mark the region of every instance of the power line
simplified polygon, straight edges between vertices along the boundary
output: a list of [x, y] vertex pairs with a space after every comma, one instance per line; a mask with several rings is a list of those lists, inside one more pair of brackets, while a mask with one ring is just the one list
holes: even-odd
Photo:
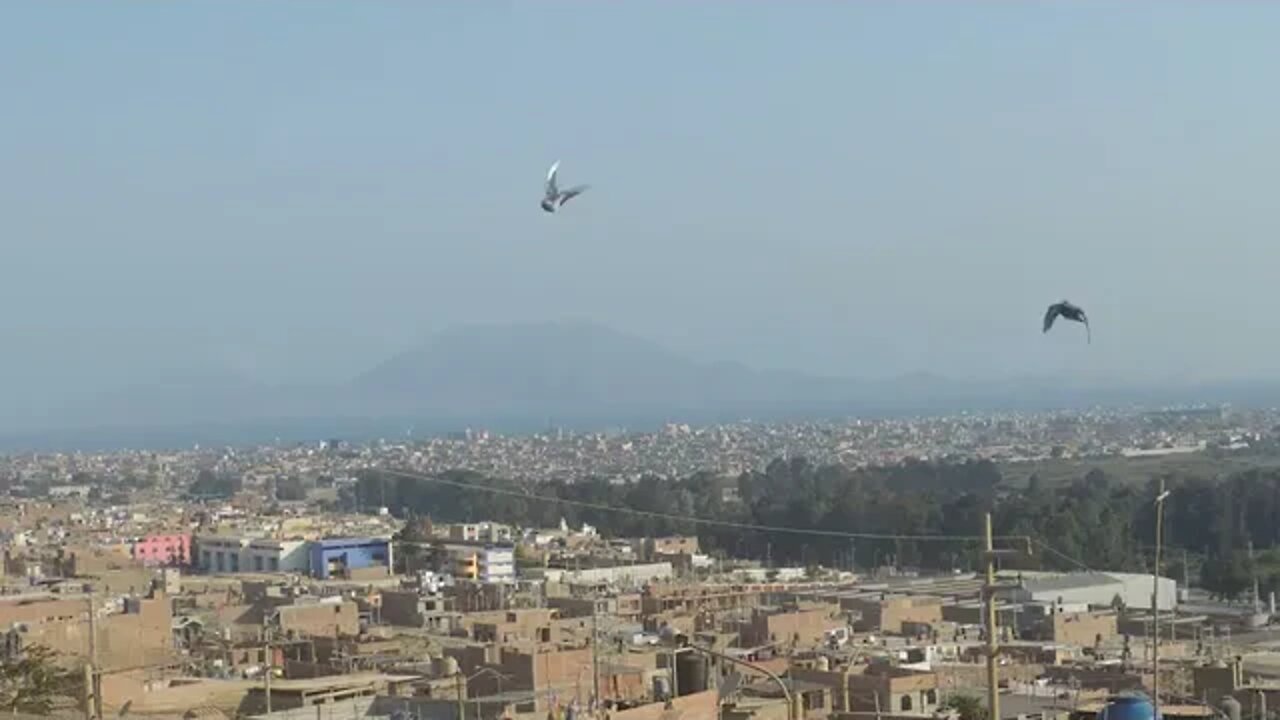
[[1055, 548], [1039, 538], [1033, 537], [1028, 538], [1032, 544], [1039, 547], [1054, 556], [1086, 572], [1096, 572], [1088, 564]]
[[[383, 474], [529, 500], [541, 501], [608, 512], [654, 518], [714, 527], [770, 533], [803, 535], [849, 539], [892, 540], [926, 542], [981, 542], [984, 538], [979, 535], [929, 535], [865, 533], [757, 524], [707, 518], [697, 516], [636, 509], [586, 501], [546, 496], [511, 489], [452, 480], [435, 475], [388, 469], [376, 469]], [[995, 540], [1029, 543], [1036, 542], [1033, 537], [1022, 535], [996, 536]]]

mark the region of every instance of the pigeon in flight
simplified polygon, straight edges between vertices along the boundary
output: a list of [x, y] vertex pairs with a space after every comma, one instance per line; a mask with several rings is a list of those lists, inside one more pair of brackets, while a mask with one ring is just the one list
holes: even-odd
[[547, 176], [544, 198], [541, 202], [542, 209], [549, 213], [553, 213], [571, 199], [585, 191], [590, 186], [582, 185], [561, 191], [558, 187], [557, 178], [559, 164], [557, 160], [551, 167]]
[[1086, 329], [1087, 337], [1087, 342], [1091, 343], [1091, 334], [1087, 317], [1083, 309], [1065, 300], [1049, 306], [1044, 318], [1043, 331], [1047, 333], [1059, 316], [1069, 320], [1083, 323]]

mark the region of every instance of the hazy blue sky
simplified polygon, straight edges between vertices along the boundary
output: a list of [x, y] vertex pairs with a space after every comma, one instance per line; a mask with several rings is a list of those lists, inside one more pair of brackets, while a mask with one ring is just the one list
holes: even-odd
[[[1279, 375], [1280, 321], [1274, 314], [1280, 249], [1276, 180], [1280, 163], [1279, 4], [1238, 4], [647, 2], [220, 2], [8, 2], [0, 16], [0, 338], [0, 394], [113, 384], [131, 379], [229, 371], [270, 379], [329, 379], [351, 375], [435, 330], [463, 322], [587, 318], [655, 340], [694, 357], [871, 377], [921, 370], [961, 376], [1069, 373], [1097, 377]], [[559, 157], [565, 183], [591, 182], [595, 189], [555, 217], [537, 208], [544, 170]], [[1064, 296], [1086, 307], [1095, 323], [1092, 347], [1075, 324], [1041, 336], [1042, 309]]]

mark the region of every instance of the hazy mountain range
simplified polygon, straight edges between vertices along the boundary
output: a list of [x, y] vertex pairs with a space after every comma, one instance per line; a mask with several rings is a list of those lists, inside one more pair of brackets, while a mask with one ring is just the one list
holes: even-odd
[[644, 427], [665, 421], [705, 422], [744, 419], [922, 414], [969, 410], [1074, 408], [1101, 405], [1219, 402], [1270, 404], [1280, 397], [1280, 384], [1244, 383], [1170, 387], [1148, 387], [1069, 384], [1048, 377], [992, 382], [969, 382], [920, 373], [879, 381], [814, 376], [795, 372], [753, 369], [737, 363], [700, 363], [681, 356], [651, 342], [585, 322], [536, 324], [469, 326], [446, 331], [383, 362], [347, 382], [320, 386], [273, 386], [231, 375], [197, 377], [144, 384], [105, 393], [42, 414], [39, 423], [9, 428], [0, 439], [0, 448], [185, 446], [194, 443], [243, 443], [281, 439], [359, 438], [445, 431], [474, 425], [509, 431], [528, 431], [553, 425], [583, 428], [614, 426]]

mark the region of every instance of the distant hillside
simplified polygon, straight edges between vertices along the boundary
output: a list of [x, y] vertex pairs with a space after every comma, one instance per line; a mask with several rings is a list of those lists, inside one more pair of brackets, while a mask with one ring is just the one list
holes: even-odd
[[451, 330], [385, 362], [355, 380], [355, 393], [381, 412], [424, 412], [452, 416], [633, 417], [639, 415], [679, 417], [691, 413], [771, 412], [805, 407], [833, 409], [849, 396], [851, 383], [790, 373], [756, 371], [733, 363], [703, 364], [683, 358], [653, 343], [589, 323], [548, 323], [542, 324], [475, 326]]
[[446, 331], [383, 362], [349, 382], [328, 386], [269, 386], [236, 376], [210, 376], [142, 382], [126, 389], [98, 393], [65, 407], [41, 406], [18, 422], [10, 422], [0, 443], [2, 449], [184, 445], [316, 438], [335, 434], [352, 439], [393, 436], [405, 432], [434, 433], [476, 424], [506, 432], [527, 432], [553, 424], [590, 430], [608, 426], [651, 427], [667, 420], [706, 423], [731, 420], [939, 414], [960, 411], [1061, 409], [1138, 404], [1146, 406], [1202, 402], [1255, 406], [1280, 404], [1280, 386], [1270, 381], [1146, 387], [1070, 383], [1054, 378], [1033, 378], [995, 382], [967, 382], [921, 373], [880, 381], [820, 377], [793, 372], [756, 370], [737, 363], [699, 363], [654, 343], [586, 322], [464, 326]]

